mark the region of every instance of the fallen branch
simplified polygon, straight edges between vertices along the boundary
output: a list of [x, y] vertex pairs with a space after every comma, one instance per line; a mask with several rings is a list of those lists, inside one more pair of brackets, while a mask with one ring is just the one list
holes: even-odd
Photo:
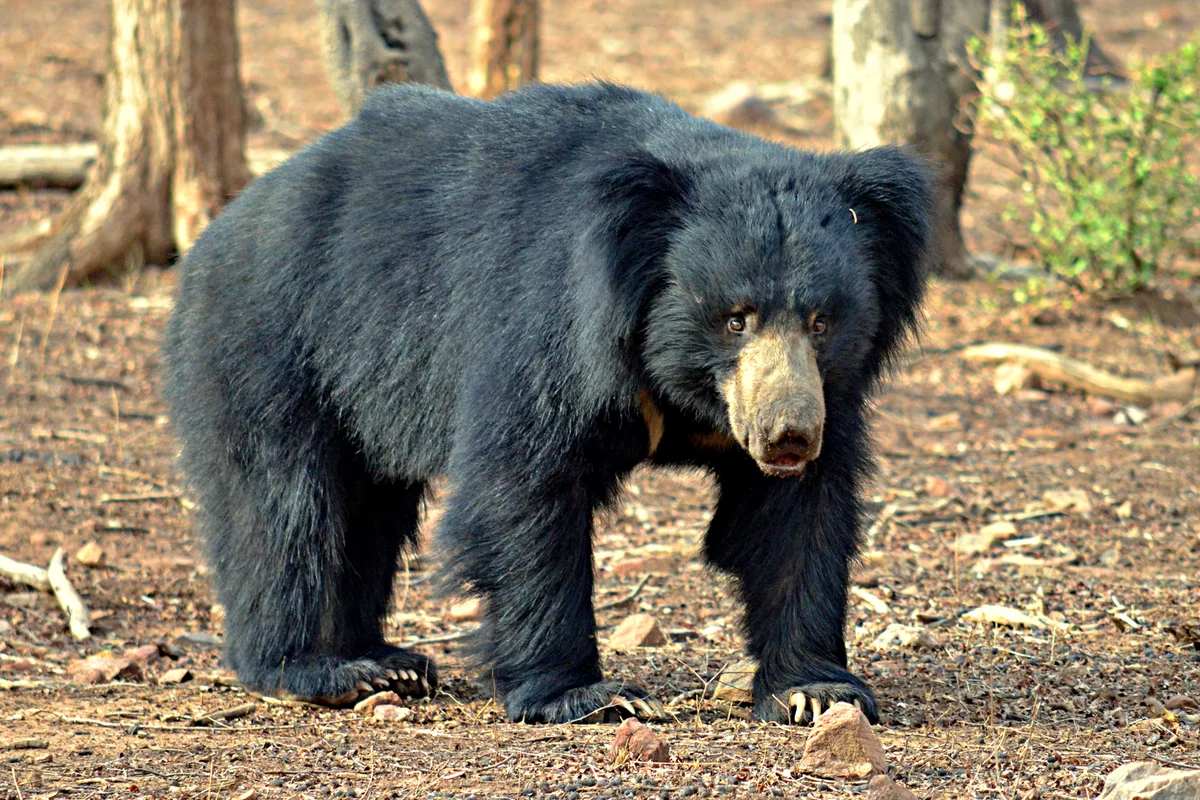
[[[22, 145], [0, 148], [0, 188], [27, 186], [73, 189], [81, 185], [98, 156], [99, 146], [91, 141], [64, 145]], [[247, 162], [252, 174], [261, 175], [288, 158], [292, 154], [284, 149], [247, 149]]]
[[16, 561], [0, 554], [0, 574], [4, 575], [18, 583], [39, 589], [46, 590], [50, 588], [49, 578], [46, 570], [37, 566]]
[[51, 560], [47, 572], [50, 585], [60, 605], [67, 614], [70, 632], [76, 640], [86, 640], [90, 638], [90, 616], [85, 604], [66, 577], [64, 569], [65, 553], [61, 547], [56, 550]]
[[606, 610], [623, 605], [633, 600], [638, 596], [649, 580], [650, 575], [646, 574], [630, 593], [624, 596], [601, 604], [595, 607], [594, 611]]
[[228, 709], [202, 714], [195, 717], [190, 721], [190, 725], [197, 726], [211, 725], [218, 722], [223, 722], [248, 716], [254, 713], [258, 709], [255, 703], [245, 703]]
[[983, 362], [1010, 361], [1022, 363], [1041, 379], [1062, 383], [1068, 387], [1119, 401], [1143, 406], [1162, 401], [1188, 402], [1194, 395], [1197, 376], [1196, 368], [1188, 367], [1168, 376], [1149, 381], [1112, 375], [1083, 362], [1042, 348], [1018, 344], [990, 343], [964, 349], [960, 355], [966, 360]]

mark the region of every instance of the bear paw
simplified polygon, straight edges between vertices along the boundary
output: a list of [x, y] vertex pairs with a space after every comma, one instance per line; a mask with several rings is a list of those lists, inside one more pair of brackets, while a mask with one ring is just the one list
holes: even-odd
[[763, 721], [791, 724], [810, 724], [815, 722], [827, 708], [838, 702], [844, 702], [854, 705], [865, 714], [872, 725], [879, 722], [877, 702], [868, 688], [858, 684], [838, 682], [820, 682], [800, 685], [774, 693], [764, 700], [755, 704], [754, 716]]
[[[320, 657], [308, 663], [294, 662], [283, 667], [280, 684], [263, 692], [284, 700], [310, 703], [338, 708], [352, 706], [363, 698], [382, 691], [392, 691], [402, 697], [419, 698], [433, 695], [439, 685], [435, 663], [425, 656], [400, 648], [387, 646], [365, 658], [346, 660]], [[253, 688], [257, 681], [243, 681]]]
[[639, 686], [619, 681], [606, 681], [568, 689], [550, 697], [541, 696], [538, 700], [528, 699], [533, 693], [521, 687], [510, 693], [505, 700], [506, 713], [511, 721], [533, 723], [577, 723], [592, 724], [616, 722], [632, 717], [648, 720], [665, 717], [665, 710], [660, 702]]

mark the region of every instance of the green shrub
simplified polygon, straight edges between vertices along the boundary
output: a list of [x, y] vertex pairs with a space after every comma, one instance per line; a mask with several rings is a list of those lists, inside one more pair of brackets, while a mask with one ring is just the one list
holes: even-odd
[[1046, 271], [1089, 293], [1116, 295], [1142, 289], [1185, 248], [1184, 235], [1199, 218], [1200, 184], [1195, 173], [1200, 130], [1200, 38], [1150, 62], [1132, 66], [1128, 86], [1084, 76], [1088, 41], [1069, 41], [1064, 49], [1056, 51], [1046, 30], [1026, 19], [1017, 8], [1002, 49], [977, 40], [971, 43], [971, 56], [985, 77], [976, 111], [978, 132], [999, 142], [1011, 152], [1021, 183], [1021, 202], [1008, 210], [1005, 219], [1027, 225], [1033, 249]]

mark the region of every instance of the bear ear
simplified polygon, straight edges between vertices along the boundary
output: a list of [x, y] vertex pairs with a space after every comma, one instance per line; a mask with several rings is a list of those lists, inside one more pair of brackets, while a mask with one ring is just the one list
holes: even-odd
[[683, 171], [644, 151], [634, 151], [622, 155], [593, 177], [593, 186], [597, 190], [601, 206], [597, 234], [605, 254], [612, 288], [618, 301], [621, 316], [632, 329], [639, 326], [649, 300], [663, 280], [662, 263], [672, 233], [681, 226], [690, 182]]
[[924, 294], [932, 232], [933, 200], [933, 178], [926, 162], [895, 147], [880, 147], [848, 156], [848, 171], [841, 187], [853, 213], [857, 227], [867, 238], [867, 252], [870, 259], [870, 276], [879, 297], [880, 318], [870, 355], [872, 373], [876, 375], [887, 365], [905, 339], [917, 330], [919, 305]]

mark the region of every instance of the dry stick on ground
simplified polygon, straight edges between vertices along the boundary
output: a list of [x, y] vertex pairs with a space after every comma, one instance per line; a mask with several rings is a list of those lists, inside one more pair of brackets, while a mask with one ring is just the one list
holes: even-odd
[[18, 583], [39, 589], [46, 590], [51, 589], [47, 570], [37, 566], [16, 561], [0, 554], [0, 574], [4, 575]]
[[50, 585], [61, 606], [68, 616], [69, 629], [76, 640], [86, 640], [90, 638], [90, 616], [85, 604], [66, 577], [64, 569], [65, 554], [61, 546], [55, 552], [50, 562], [47, 572]]
[[1042, 348], [1018, 344], [990, 343], [964, 349], [959, 355], [965, 360], [986, 362], [1009, 361], [1022, 363], [1041, 379], [1060, 382], [1069, 387], [1122, 402], [1144, 405], [1164, 401], [1188, 402], [1196, 391], [1197, 370], [1193, 368], [1182, 369], [1174, 374], [1149, 381], [1112, 375], [1083, 362]]
[[[94, 142], [81, 142], [70, 144], [35, 144], [0, 147], [0, 188], [34, 187], [77, 188], [83, 184], [100, 151], [100, 145]], [[247, 162], [251, 174], [257, 176], [269, 171], [292, 155], [292, 151], [275, 148], [247, 148]], [[44, 227], [44, 222], [33, 223], [31, 228]], [[6, 239], [0, 239], [0, 248]]]

